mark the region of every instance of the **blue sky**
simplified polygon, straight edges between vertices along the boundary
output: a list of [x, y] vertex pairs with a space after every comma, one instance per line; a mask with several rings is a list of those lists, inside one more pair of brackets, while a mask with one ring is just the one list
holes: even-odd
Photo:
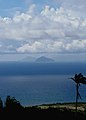
[[0, 0], [0, 15], [4, 16], [8, 16], [12, 14], [10, 13], [13, 12], [17, 10], [19, 10], [23, 11], [27, 10], [30, 5], [32, 4], [36, 4], [39, 10], [44, 6], [46, 5], [50, 5], [55, 7], [59, 6], [59, 2], [58, 4], [54, 4], [57, 3], [53, 0], [42, 0], [44, 1], [38, 0]]
[[[86, 0], [71, 0], [73, 1], [67, 0], [42, 0], [44, 1], [38, 0], [0, 0], [0, 53], [3, 54], [35, 54], [43, 54], [44, 56], [44, 53], [48, 55], [53, 54], [57, 54], [57, 58], [58, 58], [58, 54], [65, 55], [72, 55], [71, 54], [75, 55], [77, 54], [80, 56], [82, 53], [85, 57], [86, 52], [86, 12], [85, 14], [86, 8]], [[82, 58], [85, 60], [86, 58]], [[68, 60], [68, 56], [67, 57]]]

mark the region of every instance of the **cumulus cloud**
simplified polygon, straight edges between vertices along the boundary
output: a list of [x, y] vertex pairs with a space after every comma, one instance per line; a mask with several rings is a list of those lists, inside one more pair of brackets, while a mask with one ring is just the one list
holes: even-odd
[[70, 0], [72, 1], [68, 0], [53, 0], [57, 2], [56, 3], [61, 5], [61, 6], [66, 9], [72, 10], [72, 11], [75, 15], [75, 12], [78, 16], [79, 15], [83, 17], [83, 15], [86, 17], [85, 13], [86, 9], [86, 0]]
[[[61, 4], [63, 5], [58, 8], [56, 8], [48, 6], [48, 5], [44, 7], [41, 11], [37, 13], [36, 10], [37, 9], [35, 4], [31, 5], [28, 10], [24, 12], [18, 11], [16, 13], [12, 18], [8, 17], [0, 17], [0, 43], [1, 41], [0, 51], [1, 51], [5, 52], [6, 50], [10, 52], [13, 51], [18, 53], [22, 53], [29, 52], [27, 53], [46, 52], [60, 53], [81, 52], [86, 52], [86, 18], [76, 14], [74, 11], [63, 6], [65, 3], [61, 0]], [[77, 0], [73, 1], [76, 2]], [[72, 1], [71, 4], [72, 6]]]
[[85, 41], [83, 40], [78, 41], [80, 40], [74, 40], [70, 43], [65, 43], [61, 41], [57, 41], [47, 42], [46, 43], [42, 41], [40, 42], [35, 42], [31, 44], [25, 44], [17, 49], [17, 52], [22, 53], [26, 53], [24, 52], [28, 53], [32, 52], [30, 53], [36, 53], [41, 52], [39, 53], [43, 52], [58, 53], [72, 53], [76, 52], [74, 53], [79, 52], [77, 53], [81, 52], [85, 52], [86, 50], [86, 39]]

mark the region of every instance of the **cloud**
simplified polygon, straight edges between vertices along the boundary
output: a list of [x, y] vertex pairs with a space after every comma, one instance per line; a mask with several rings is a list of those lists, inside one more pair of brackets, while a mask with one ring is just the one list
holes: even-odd
[[[13, 17], [0, 17], [0, 42], [1, 44], [0, 51], [6, 52], [6, 50], [10, 52], [13, 51], [17, 53], [22, 53], [29, 52], [34, 53], [39, 52], [39, 53], [43, 52], [50, 53], [48, 52], [59, 53], [69, 53], [82, 52], [86, 52], [86, 17], [82, 18], [82, 16], [78, 15], [75, 14], [77, 13], [63, 6], [63, 1], [64, 2], [63, 0], [61, 2], [61, 6], [58, 8], [51, 7], [47, 5], [40, 11], [38, 13], [36, 10], [37, 8], [35, 4], [32, 4], [27, 11], [23, 12], [19, 11], [16, 12]], [[72, 6], [72, 1], [71, 4]]]
[[22, 53], [31, 53], [29, 52], [34, 53], [39, 53], [43, 52], [47, 53], [45, 52], [56, 53], [75, 53], [73, 52], [77, 53], [82, 52], [86, 52], [86, 40], [73, 40], [73, 41], [69, 43], [65, 43], [61, 41], [54, 41], [48, 42], [49, 41], [44, 42], [46, 41], [42, 42], [44, 41], [36, 42], [35, 42], [31, 44], [25, 44], [17, 49], [17, 52]]
[[72, 10], [74, 13], [74, 14], [79, 15], [83, 17], [85, 16], [86, 17], [85, 13], [86, 9], [86, 0], [70, 0], [72, 1], [68, 0], [53, 0], [57, 2], [56, 3], [61, 5], [63, 8]]

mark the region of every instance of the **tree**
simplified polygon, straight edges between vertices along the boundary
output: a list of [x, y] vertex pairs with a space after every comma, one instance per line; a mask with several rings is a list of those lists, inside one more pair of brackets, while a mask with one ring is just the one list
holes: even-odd
[[77, 107], [78, 99], [80, 98], [81, 99], [80, 93], [79, 92], [79, 88], [80, 84], [86, 84], [86, 77], [83, 76], [82, 73], [78, 73], [80, 74], [75, 74], [75, 76], [71, 78], [76, 84], [76, 113], [77, 111]]
[[0, 113], [3, 109], [3, 103], [1, 97], [0, 98]]
[[23, 108], [19, 101], [16, 100], [15, 97], [13, 97], [7, 96], [5, 103], [5, 110], [13, 112], [16, 111], [16, 112], [22, 109]]

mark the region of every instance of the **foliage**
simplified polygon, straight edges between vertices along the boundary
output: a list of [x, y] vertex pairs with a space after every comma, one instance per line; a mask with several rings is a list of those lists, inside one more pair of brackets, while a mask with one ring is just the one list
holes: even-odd
[[74, 77], [70, 78], [76, 83], [76, 113], [77, 111], [77, 107], [78, 99], [80, 98], [81, 100], [81, 94], [80, 96], [79, 90], [80, 84], [86, 84], [86, 77], [81, 74], [83, 73], [78, 73], [80, 74], [75, 74]]
[[[28, 107], [24, 107], [19, 103], [21, 102], [17, 101], [14, 97], [7, 96], [6, 99], [5, 103], [3, 107], [2, 112], [0, 110], [0, 115], [2, 118], [2, 119], [6, 118], [4, 119], [12, 119], [10, 120], [15, 119], [27, 119], [25, 120], [30, 119], [35, 119], [33, 118], [38, 119], [52, 119], [52, 120], [56, 119], [60, 120], [64, 119], [69, 120], [76, 120], [75, 115], [75, 111], [65, 108], [55, 108], [49, 107], [46, 109], [47, 108], [42, 109], [37, 106]], [[78, 120], [85, 120], [86, 117], [86, 113], [84, 112], [79, 112], [78, 110]], [[2, 105], [2, 99], [1, 102], [1, 109], [2, 107], [3, 103]]]
[[16, 111], [19, 112], [22, 108], [22, 106], [19, 101], [17, 101], [15, 97], [13, 97], [7, 96], [4, 106], [4, 110], [8, 112], [11, 111], [12, 112]]

